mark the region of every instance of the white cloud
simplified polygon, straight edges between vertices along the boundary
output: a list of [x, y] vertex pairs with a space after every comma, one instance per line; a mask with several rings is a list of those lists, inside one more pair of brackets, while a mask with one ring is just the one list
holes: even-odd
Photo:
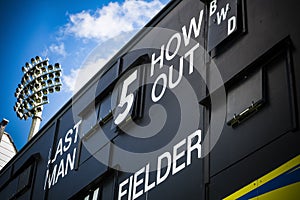
[[66, 50], [65, 52], [65, 47], [64, 43], [59, 43], [61, 44], [51, 44], [49, 48], [50, 52], [60, 55], [64, 57], [67, 55]]
[[63, 82], [67, 88], [66, 87], [66, 92], [71, 92], [75, 90], [75, 85], [77, 77], [79, 73], [79, 70], [81, 69], [71, 69], [71, 71], [69, 75], [65, 76], [62, 77], [63, 81]]
[[117, 39], [120, 37], [116, 37], [116, 38], [109, 40], [106, 42], [102, 43], [92, 50], [82, 63], [80, 67], [71, 69], [70, 73], [65, 75], [64, 74], [62, 78], [64, 85], [67, 87], [64, 87], [66, 92], [71, 92], [74, 94], [85, 84], [107, 63], [120, 47], [124, 45]]
[[141, 0], [126, 0], [122, 3], [114, 2], [110, 2], [108, 5], [96, 10], [95, 12], [87, 11], [83, 11], [79, 13], [69, 15], [69, 22], [64, 28], [64, 33], [73, 35], [76, 37], [84, 39], [96, 39], [102, 41], [116, 36], [123, 32], [128, 32], [132, 31], [137, 28], [140, 28], [164, 6], [159, 0], [153, 0], [148, 2]]
[[[160, 11], [163, 5], [159, 0], [153, 0], [149, 1], [141, 0], [125, 0], [123, 3], [111, 2], [108, 5], [98, 9], [94, 12], [90, 11], [84, 11], [74, 14], [68, 14], [69, 18], [69, 22], [64, 27], [60, 29], [60, 34], [65, 36], [66, 35], [72, 36], [81, 40], [81, 41], [94, 40], [102, 43], [101, 45], [94, 49], [79, 69], [79, 66], [72, 69], [69, 74], [65, 74], [62, 78], [67, 92], [71, 92], [75, 93], [77, 91], [94, 75], [103, 67], [106, 63], [125, 43], [132, 35], [134, 33], [148, 22], [156, 13]], [[59, 48], [53, 48], [53, 49], [59, 50]]]
[[72, 92], [73, 94], [77, 92], [81, 87], [89, 81], [91, 77], [95, 75], [108, 61], [111, 57], [107, 57], [109, 58], [99, 58], [96, 60], [90, 60], [85, 62], [84, 67], [76, 69], [71, 69], [71, 73], [62, 77], [63, 81], [64, 85], [65, 83], [66, 89], [65, 87], [66, 92]]

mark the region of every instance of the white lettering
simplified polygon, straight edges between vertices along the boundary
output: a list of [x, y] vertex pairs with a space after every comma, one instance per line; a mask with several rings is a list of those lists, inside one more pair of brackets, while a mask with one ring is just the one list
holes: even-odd
[[185, 144], [186, 144], [186, 139], [185, 139], [181, 141], [173, 147], [173, 156], [172, 175], [173, 175], [185, 168], [185, 163], [180, 164], [182, 165], [177, 166], [177, 160], [181, 158], [185, 155], [185, 151], [182, 151], [182, 152], [178, 154], [177, 150]]
[[[179, 33], [175, 33], [169, 40], [166, 47], [166, 59], [168, 60], [172, 60], [176, 55], [177, 54], [180, 47], [181, 41], [181, 37]], [[170, 46], [172, 43], [172, 41], [176, 41], [176, 48], [174, 52], [173, 52], [171, 56], [170, 53]]]
[[[156, 102], [160, 100], [164, 94], [167, 86], [167, 78], [166, 74], [163, 73], [159, 75], [155, 81], [153, 86], [152, 88], [151, 97], [153, 102]], [[162, 90], [158, 96], [156, 96], [156, 91], [155, 93], [156, 86], [158, 82], [161, 78], [163, 82], [162, 87], [163, 87]]]
[[74, 143], [78, 142], [77, 141], [78, 136], [79, 126], [80, 125], [82, 121], [81, 120], [75, 124], [73, 128], [74, 130], [75, 128], [75, 136]]
[[126, 195], [127, 194], [127, 190], [125, 189], [126, 190], [122, 191], [123, 186], [127, 184], [128, 184], [128, 179], [124, 180], [121, 184], [120, 182], [118, 196], [118, 200], [121, 200], [122, 196]]
[[173, 72], [174, 68], [173, 70], [174, 66], [172, 66], [174, 65], [170, 66], [169, 71], [169, 78], [168, 82], [169, 84], [169, 88], [172, 89], [176, 87], [180, 82], [182, 78], [183, 74], [183, 57], [180, 58], [180, 62], [178, 76], [177, 80], [173, 83], [172, 81], [173, 77]]
[[[201, 130], [198, 130], [196, 131], [190, 135], [188, 136], [187, 141], [187, 166], [191, 164], [191, 153], [192, 151], [197, 149], [198, 157], [199, 158], [201, 158]], [[197, 142], [194, 143], [194, 145], [192, 145], [193, 139], [197, 136], [198, 139]]]
[[209, 13], [210, 17], [214, 14], [217, 9], [217, 0], [212, 0], [214, 1], [211, 1], [210, 5], [210, 9]]
[[198, 25], [196, 25], [196, 21], [195, 17], [192, 18], [190, 22], [189, 30], [188, 34], [187, 31], [186, 26], [183, 26], [182, 28], [182, 32], [184, 40], [184, 43], [186, 47], [190, 42], [192, 30], [193, 30], [195, 38], [197, 38], [200, 34], [201, 27], [203, 16], [203, 10], [200, 11], [198, 22]]
[[68, 153], [67, 158], [65, 171], [65, 175], [69, 174], [68, 173], [68, 169], [73, 170], [74, 168], [75, 161], [76, 155], [76, 148], [73, 149], [73, 155], [71, 159], [71, 155], [72, 154]]
[[[72, 138], [69, 136], [73, 134], [73, 129], [71, 129], [66, 133], [65, 137], [65, 141], [64, 139], [65, 143], [65, 144], [63, 148], [64, 152], [66, 152], [70, 147], [72, 142]], [[67, 146], [66, 144], [67, 142]]]
[[141, 190], [138, 192], [136, 191], [138, 186], [142, 184], [144, 180], [143, 178], [139, 180], [137, 180], [139, 175], [140, 175], [145, 172], [145, 167], [142, 168], [134, 174], [133, 185], [133, 196], [132, 198], [133, 200], [136, 199], [143, 194], [143, 190]]
[[[165, 181], [169, 174], [171, 169], [171, 154], [169, 152], [165, 152], [165, 153], [161, 155], [158, 157], [157, 170], [157, 185], [158, 185], [164, 181]], [[162, 160], [165, 159], [167, 160], [167, 168], [165, 174], [162, 176], [161, 177]]]
[[229, 3], [226, 4], [226, 9], [223, 7], [220, 12], [217, 12], [217, 24], [220, 25], [220, 23], [226, 19], [228, 11], [229, 11]]
[[133, 176], [130, 176], [129, 181], [129, 187], [128, 192], [129, 190], [128, 196], [128, 200], [132, 200], [131, 195], [132, 197], [132, 182]]
[[147, 192], [153, 188], [155, 187], [155, 182], [152, 182], [149, 186], [149, 170], [150, 166], [149, 162], [146, 166], [145, 173], [145, 192]]
[[155, 53], [152, 54], [151, 69], [150, 76], [152, 77], [154, 74], [154, 66], [157, 65], [155, 64], [159, 62], [160, 64], [160, 68], [164, 67], [163, 66], [164, 54], [164, 45], [161, 46], [161, 51], [160, 56], [158, 56], [155, 60]]
[[55, 183], [55, 179], [57, 167], [57, 165], [55, 165], [52, 171], [52, 176], [49, 172], [48, 175], [49, 173], [49, 177], [52, 177], [48, 179], [48, 188], [50, 188], [52, 184], [53, 186]]
[[[51, 147], [49, 151], [48, 162], [47, 167], [57, 161], [55, 164], [51, 173], [49, 167], [46, 172], [44, 190], [45, 190], [47, 186], [49, 188], [54, 185], [58, 182], [59, 178], [63, 178], [67, 175], [69, 171], [73, 170], [75, 166], [76, 154], [76, 148], [73, 148], [73, 152], [69, 152], [73, 141], [73, 143], [77, 142], [77, 138], [79, 129], [80, 121], [74, 125], [73, 129], [68, 130], [64, 137], [60, 138], [58, 141], [56, 151], [53, 160], [51, 160]], [[57, 159], [62, 156], [62, 155], [67, 152], [68, 152], [65, 159], [60, 159], [58, 164]]]
[[235, 30], [236, 28], [236, 16], [232, 16], [228, 21], [228, 35], [232, 34]]
[[[168, 177], [172, 168], [172, 175], [174, 175], [185, 168], [187, 166], [191, 164], [191, 153], [196, 149], [198, 153], [198, 158], [201, 158], [201, 130], [197, 130], [191, 134], [185, 139], [176, 144], [173, 148], [173, 153], [166, 152], [161, 155], [157, 158], [156, 182], [149, 183], [150, 164], [147, 162], [146, 166], [137, 171], [136, 173], [125, 180], [119, 185], [118, 200], [121, 200], [124, 196], [128, 194], [127, 199], [132, 200], [136, 199], [156, 186], [165, 181]], [[177, 165], [177, 161], [185, 156], [186, 152], [187, 154], [186, 162], [183, 162], [179, 165]], [[140, 189], [137, 193], [137, 188], [143, 184], [144, 182], [144, 189]], [[128, 184], [128, 188], [124, 190], [124, 186]], [[172, 166], [172, 161], [174, 162]], [[194, 138], [197, 137], [197, 140]], [[183, 147], [186, 146], [186, 149]], [[173, 161], [172, 159], [173, 155]]]
[[193, 73], [194, 63], [194, 51], [199, 48], [200, 44], [199, 46], [199, 43], [198, 43], [193, 47], [187, 52], [186, 51], [185, 58], [189, 57], [189, 74]]
[[49, 169], [47, 169], [45, 178], [44, 187], [44, 191], [46, 188], [49, 174]]
[[65, 174], [64, 173], [65, 169], [64, 171], [64, 159], [61, 159], [59, 166], [57, 175], [56, 176], [55, 183], [57, 183], [59, 175], [60, 176], [63, 178]]
[[58, 154], [61, 156], [63, 154], [62, 139], [63, 138], [60, 138], [58, 143], [55, 155], [54, 159], [50, 162], [53, 163], [54, 163], [56, 159]]

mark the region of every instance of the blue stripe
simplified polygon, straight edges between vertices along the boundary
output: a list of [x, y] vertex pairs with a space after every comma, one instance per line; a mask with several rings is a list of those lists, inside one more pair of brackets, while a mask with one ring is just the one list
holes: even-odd
[[247, 200], [261, 195], [266, 193], [280, 188], [297, 182], [300, 182], [300, 168], [298, 168], [300, 165], [300, 164], [294, 167], [282, 174], [278, 176], [264, 184], [254, 190], [253, 190], [237, 199], [238, 200]]

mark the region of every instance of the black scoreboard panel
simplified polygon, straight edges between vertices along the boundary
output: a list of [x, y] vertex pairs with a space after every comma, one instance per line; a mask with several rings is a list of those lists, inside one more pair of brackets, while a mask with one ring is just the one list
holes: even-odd
[[[190, 0], [174, 0], [169, 3], [149, 24], [109, 61], [105, 67], [58, 112], [0, 173], [0, 199], [139, 199], [143, 200], [170, 199], [250, 199], [262, 195], [272, 195], [282, 199], [290, 199], [300, 197], [299, 162], [299, 98], [300, 56], [299, 52], [300, 40], [300, 31], [298, 17], [299, 3], [294, 0], [283, 1], [275, 0], [214, 0], [210, 1]], [[294, 193], [276, 193], [279, 185], [286, 191], [292, 184]], [[215, 121], [221, 123], [222, 127], [220, 134], [215, 133]], [[294, 176], [289, 179], [277, 180], [274, 173], [281, 177]], [[264, 185], [268, 186], [268, 192], [261, 192]], [[222, 77], [222, 84], [218, 85], [216, 79]], [[275, 182], [272, 187], [268, 185], [271, 180]], [[216, 76], [216, 67], [220, 76]]]
[[[210, 162], [209, 173], [210, 179], [208, 188], [210, 199], [222, 199], [271, 171], [299, 154], [298, 108], [296, 100], [299, 95], [295, 88], [299, 87], [299, 83], [295, 77], [299, 77], [299, 64], [298, 39], [299, 29], [290, 22], [299, 8], [299, 3], [290, 1], [283, 4], [279, 1], [245, 1], [247, 24], [247, 33], [232, 39], [230, 44], [218, 47], [226, 49], [213, 58], [222, 74], [225, 82], [227, 93], [227, 110], [230, 103], [233, 110], [236, 106], [236, 117], [244, 111], [241, 107], [246, 101], [255, 103], [255, 97], [260, 90], [262, 94], [262, 103], [257, 107], [257, 111], [244, 119], [241, 119], [235, 127], [229, 124], [225, 125], [218, 143], [212, 151], [209, 157]], [[260, 72], [256, 70], [263, 70], [263, 75], [261, 79], [257, 79], [257, 83], [252, 83], [247, 86], [247, 82], [251, 74]], [[240, 86], [245, 91], [237, 91]], [[245, 109], [251, 109], [251, 103]]]
[[[49, 128], [45, 130], [42, 138], [35, 143], [35, 145], [25, 151], [22, 156], [18, 157], [10, 167], [6, 169], [1, 176], [2, 180], [1, 181], [1, 185], [5, 187], [1, 191], [1, 199], [27, 199], [34, 198], [32, 199], [44, 198], [45, 194], [43, 190], [44, 184], [44, 177], [46, 170], [48, 162], [48, 151], [51, 147], [53, 140], [53, 134], [55, 131], [55, 124], [52, 123]], [[4, 175], [9, 174], [8, 177]]]

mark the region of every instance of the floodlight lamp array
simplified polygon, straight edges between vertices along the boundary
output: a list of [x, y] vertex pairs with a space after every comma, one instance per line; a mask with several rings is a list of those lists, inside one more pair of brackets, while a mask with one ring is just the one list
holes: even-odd
[[33, 117], [38, 113], [42, 112], [43, 105], [49, 103], [48, 94], [60, 91], [62, 86], [61, 78], [62, 72], [61, 66], [58, 62], [53, 65], [49, 64], [49, 59], [47, 58], [43, 60], [40, 56], [35, 56], [37, 57], [31, 59], [30, 62], [26, 62], [24, 66], [22, 67], [22, 71], [24, 74], [21, 80], [21, 82], [16, 89], [15, 96], [17, 100], [14, 106], [14, 110], [19, 118], [27, 120], [29, 117]]

